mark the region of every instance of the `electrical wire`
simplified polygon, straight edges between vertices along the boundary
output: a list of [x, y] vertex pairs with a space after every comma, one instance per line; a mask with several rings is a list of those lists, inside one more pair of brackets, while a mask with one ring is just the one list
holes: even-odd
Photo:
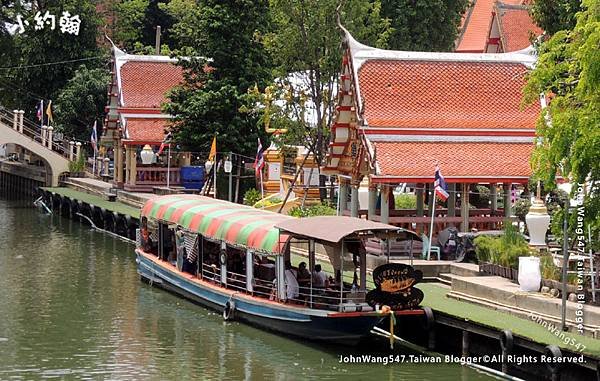
[[0, 70], [4, 70], [23, 69], [39, 67], [48, 66], [59, 65], [67, 63], [70, 63], [86, 61], [101, 59], [106, 59], [106, 57], [104, 56], [95, 56], [97, 57], [92, 57], [60, 61], [52, 62], [40, 64], [28, 65], [21, 66], [5, 67], [0, 67]]

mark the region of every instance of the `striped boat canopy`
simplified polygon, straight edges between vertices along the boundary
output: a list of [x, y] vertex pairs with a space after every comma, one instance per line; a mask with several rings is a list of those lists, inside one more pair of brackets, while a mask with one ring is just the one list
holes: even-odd
[[198, 233], [208, 238], [224, 241], [230, 244], [268, 253], [279, 254], [283, 251], [289, 236], [285, 234], [280, 234], [280, 230], [274, 227], [278, 223], [294, 218], [289, 216], [279, 214], [221, 200], [195, 195], [179, 195], [158, 196], [147, 201], [141, 210], [141, 217], [145, 217], [179, 225], [188, 231]]

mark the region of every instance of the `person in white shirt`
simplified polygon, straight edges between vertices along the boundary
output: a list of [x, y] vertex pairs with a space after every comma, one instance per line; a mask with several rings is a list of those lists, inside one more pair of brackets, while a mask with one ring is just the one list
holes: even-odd
[[294, 299], [298, 298], [299, 294], [299, 285], [297, 280], [296, 273], [292, 268], [289, 260], [286, 264], [285, 276], [286, 292], [287, 299]]
[[313, 286], [316, 288], [324, 288], [328, 286], [328, 284], [327, 275], [323, 272], [320, 264], [316, 264], [314, 268], [313, 277]]

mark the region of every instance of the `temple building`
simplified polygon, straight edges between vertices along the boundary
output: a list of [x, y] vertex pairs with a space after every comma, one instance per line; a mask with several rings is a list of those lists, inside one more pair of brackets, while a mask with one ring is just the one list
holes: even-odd
[[463, 17], [459, 35], [456, 41], [456, 52], [465, 53], [481, 53], [485, 52], [492, 53], [511, 52], [524, 49], [531, 45], [531, 41], [544, 32], [534, 24], [529, 14], [529, 1], [525, 0], [475, 0], [470, 5]]
[[112, 80], [109, 86], [109, 100], [106, 109], [107, 113], [101, 141], [101, 149], [114, 163], [113, 180], [118, 187], [133, 191], [152, 191], [153, 187], [165, 185], [169, 175], [170, 185], [180, 185], [180, 166], [190, 164], [190, 153], [173, 153], [167, 169], [167, 149], [158, 157], [154, 156], [151, 163], [144, 163], [142, 158], [152, 156], [142, 154], [143, 148], [150, 149], [156, 154], [165, 137], [165, 132], [170, 116], [161, 111], [161, 106], [166, 100], [166, 93], [183, 80], [182, 68], [175, 65], [176, 60], [167, 56], [151, 55], [137, 55], [127, 54], [113, 45], [112, 72]]
[[[427, 231], [430, 219], [425, 208], [426, 190], [432, 188], [437, 163], [449, 186], [450, 196], [445, 205], [437, 210], [435, 232], [451, 224], [466, 230], [473, 228], [497, 228], [505, 218], [511, 216], [511, 189], [513, 184], [526, 184], [532, 172], [529, 161], [534, 145], [536, 121], [540, 112], [539, 103], [522, 108], [521, 101], [525, 78], [535, 61], [535, 57], [524, 52], [496, 54], [409, 52], [377, 49], [358, 42], [345, 31], [343, 62], [336, 110], [324, 173], [337, 175], [340, 180], [341, 213], [357, 216], [364, 212], [359, 209], [359, 188], [362, 183], [368, 185], [368, 218], [377, 221]], [[392, 192], [400, 183], [416, 190], [417, 200], [416, 210], [394, 210]], [[470, 189], [476, 183], [490, 188], [490, 206], [481, 210], [469, 208]], [[503, 209], [497, 197], [499, 193], [504, 196]], [[345, 202], [351, 194], [349, 205]]]

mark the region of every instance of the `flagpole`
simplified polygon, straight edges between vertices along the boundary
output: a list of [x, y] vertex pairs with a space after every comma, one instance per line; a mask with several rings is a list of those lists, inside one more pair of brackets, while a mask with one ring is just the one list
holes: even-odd
[[170, 189], [170, 158], [171, 154], [170, 145], [170, 141], [168, 146], [167, 169], [167, 189]]
[[260, 169], [260, 177], [261, 193], [261, 198], [265, 199], [264, 198], [264, 191], [263, 180], [263, 176], [262, 169]]
[[44, 102], [42, 98], [41, 102], [41, 106], [40, 111], [41, 121], [40, 128], [42, 128], [44, 124]]
[[433, 230], [435, 211], [436, 198], [435, 193], [435, 181], [432, 190], [432, 203], [431, 207], [432, 211], [431, 216], [431, 222], [429, 236], [428, 254], [427, 257], [429, 259], [431, 254], [432, 240]]
[[218, 167], [217, 154], [215, 151], [214, 162], [214, 170], [213, 174], [214, 178], [213, 181], [214, 195], [214, 199], [217, 199], [217, 173]]

